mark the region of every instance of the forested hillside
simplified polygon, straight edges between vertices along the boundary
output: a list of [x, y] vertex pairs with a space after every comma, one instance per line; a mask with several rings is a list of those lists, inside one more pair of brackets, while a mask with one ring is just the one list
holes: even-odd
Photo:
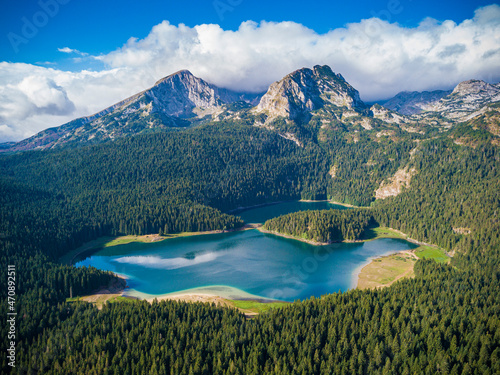
[[[376, 136], [376, 131], [357, 134], [353, 142], [353, 131], [302, 125], [302, 147], [270, 130], [230, 121], [177, 132], [136, 136], [101, 145], [56, 151], [30, 152], [0, 157], [0, 239], [2, 268], [15, 263], [17, 272], [17, 363], [13, 373], [158, 374], [311, 374], [315, 373], [374, 374], [453, 373], [500, 374], [500, 231], [498, 218], [500, 206], [499, 149], [480, 138], [473, 147], [454, 144], [448, 133], [431, 130], [426, 134], [394, 133], [390, 136]], [[223, 213], [237, 207], [297, 198], [312, 199], [323, 198], [372, 207], [376, 222], [406, 232], [410, 237], [436, 244], [456, 253], [450, 265], [438, 265], [428, 260], [416, 263], [416, 279], [401, 281], [384, 290], [348, 292], [300, 302], [248, 321], [236, 311], [204, 305], [167, 302], [157, 303], [137, 302], [108, 305], [101, 311], [90, 305], [65, 303], [71, 289], [74, 294], [89, 292], [113, 279], [111, 274], [97, 270], [58, 265], [57, 258], [83, 243], [103, 235], [162, 233], [236, 228], [243, 224], [239, 218]], [[339, 224], [340, 232], [316, 234], [323, 239], [355, 239], [369, 219], [360, 210], [324, 217]], [[375, 190], [403, 166], [416, 169], [409, 187], [397, 196], [374, 202]], [[341, 215], [358, 215], [362, 226], [349, 229], [350, 217]], [[2, 288], [2, 315], [7, 313], [7, 288]], [[1, 372], [11, 371], [3, 355]], [[460, 234], [457, 228], [469, 228], [470, 235]], [[7, 325], [2, 325], [0, 335], [7, 337]]]

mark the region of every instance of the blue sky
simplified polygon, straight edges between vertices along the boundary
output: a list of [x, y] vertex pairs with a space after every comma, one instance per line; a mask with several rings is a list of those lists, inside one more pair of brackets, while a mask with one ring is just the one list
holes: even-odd
[[0, 141], [18, 141], [46, 128], [60, 125], [79, 117], [91, 115], [125, 98], [150, 87], [159, 79], [182, 69], [189, 69], [193, 74], [219, 86], [239, 91], [262, 92], [273, 82], [296, 69], [325, 63], [346, 78], [360, 93], [361, 98], [366, 101], [386, 99], [402, 91], [418, 91], [454, 88], [459, 82], [469, 79], [482, 79], [491, 83], [500, 82], [500, 6], [490, 1], [412, 0], [354, 1], [311, 1], [215, 0], [193, 1], [145, 0], [140, 2], [128, 0], [17, 0], [3, 3], [0, 15]]
[[[209, 0], [188, 1], [154, 0], [137, 1], [131, 0], [51, 0], [18, 0], [3, 3], [0, 18], [0, 32], [1, 38], [0, 60], [5, 61], [38, 64], [47, 62], [56, 63], [64, 69], [101, 68], [100, 64], [75, 64], [66, 60], [67, 56], [59, 52], [58, 48], [68, 47], [94, 55], [109, 53], [124, 44], [130, 37], [145, 38], [153, 26], [165, 20], [175, 25], [182, 23], [190, 27], [207, 23], [219, 24], [224, 30], [236, 30], [243, 21], [294, 21], [314, 30], [320, 34], [347, 24], [376, 16], [392, 23], [396, 22], [405, 27], [416, 27], [426, 16], [441, 20], [452, 20], [459, 23], [471, 16], [477, 7], [491, 4], [491, 1], [423, 0], [395, 0], [319, 1]], [[31, 31], [25, 20], [36, 26], [33, 33], [23, 34], [23, 31]], [[13, 34], [19, 36], [26, 40], [20, 41]], [[47, 14], [46, 19], [40, 12]]]

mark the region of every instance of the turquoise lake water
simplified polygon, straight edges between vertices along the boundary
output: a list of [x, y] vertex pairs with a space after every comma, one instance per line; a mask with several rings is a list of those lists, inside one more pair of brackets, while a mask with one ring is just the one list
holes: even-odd
[[[374, 257], [414, 248], [413, 244], [403, 240], [393, 239], [382, 239], [361, 243], [340, 243], [323, 246], [314, 246], [298, 241], [262, 233], [257, 230], [175, 238], [155, 243], [135, 243], [102, 249], [76, 266], [92, 266], [127, 276], [131, 295], [158, 295], [202, 287], [225, 286], [231, 287], [233, 298], [243, 297], [245, 293], [264, 298], [292, 301], [349, 289], [355, 287], [357, 280], [357, 272]], [[321, 209], [333, 207], [326, 202], [289, 202], [275, 205], [262, 207], [238, 213], [246, 222], [261, 222], [284, 213], [307, 209]]]

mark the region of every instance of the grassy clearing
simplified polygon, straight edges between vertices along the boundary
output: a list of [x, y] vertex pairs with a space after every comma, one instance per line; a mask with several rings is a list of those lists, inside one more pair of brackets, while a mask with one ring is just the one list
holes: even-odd
[[277, 308], [284, 307], [290, 304], [286, 302], [276, 302], [264, 303], [252, 300], [228, 300], [232, 305], [240, 310], [240, 311], [245, 312], [257, 313], [258, 314]]
[[136, 300], [135, 298], [120, 296], [114, 296], [106, 300], [111, 303], [121, 302], [124, 302], [131, 303], [131, 302]]
[[384, 227], [377, 227], [373, 228], [368, 228], [364, 233], [362, 237], [362, 241], [366, 241], [384, 238], [391, 238], [406, 239], [407, 236], [400, 232], [390, 228]]
[[415, 250], [415, 254], [421, 259], [434, 259], [436, 262], [441, 263], [447, 263], [451, 260], [450, 259], [446, 254], [444, 250], [436, 247], [426, 246], [421, 246], [416, 249]]
[[362, 269], [359, 275], [357, 287], [359, 289], [372, 289], [391, 285], [394, 282], [404, 277], [413, 277], [414, 275], [413, 268], [416, 261], [413, 255], [406, 253], [399, 253], [376, 259]]
[[134, 235], [124, 236], [118, 237], [104, 243], [102, 247], [110, 247], [114, 246], [123, 245], [136, 242], [143, 243], [148, 243], [160, 241], [170, 237], [169, 236], [147, 235], [140, 236]]

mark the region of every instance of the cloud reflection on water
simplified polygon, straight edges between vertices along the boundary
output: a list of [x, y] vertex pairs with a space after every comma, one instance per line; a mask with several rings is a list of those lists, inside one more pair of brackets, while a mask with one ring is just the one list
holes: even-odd
[[130, 256], [113, 259], [113, 261], [124, 264], [131, 264], [150, 268], [172, 270], [196, 265], [213, 261], [223, 254], [211, 252], [189, 258], [180, 257], [174, 258], [163, 258], [155, 256]]

